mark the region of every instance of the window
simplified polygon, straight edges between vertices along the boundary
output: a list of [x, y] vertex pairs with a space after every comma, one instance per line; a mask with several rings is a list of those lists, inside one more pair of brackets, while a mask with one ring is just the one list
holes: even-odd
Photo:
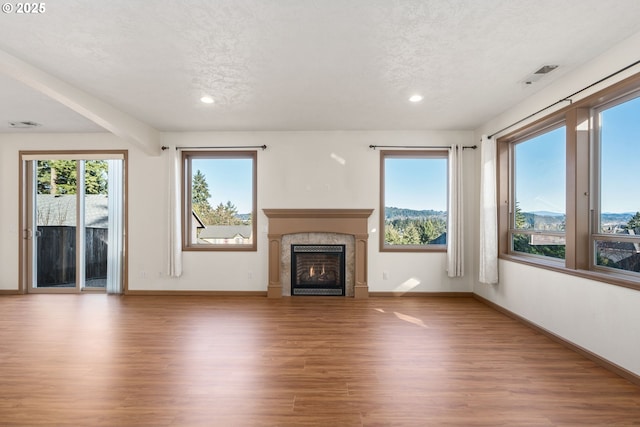
[[381, 151], [381, 212], [385, 213], [381, 216], [380, 251], [411, 251], [446, 250], [447, 232], [448, 151]]
[[594, 186], [596, 199], [594, 228], [592, 232], [593, 264], [596, 269], [615, 269], [630, 273], [640, 273], [640, 188], [637, 177], [639, 168], [638, 163], [640, 156], [640, 95], [636, 93], [630, 97], [625, 97], [620, 100], [594, 110], [595, 135], [594, 160], [595, 167]]
[[256, 151], [251, 151], [184, 151], [182, 155], [184, 169], [183, 250], [251, 250], [256, 251]]
[[566, 130], [564, 125], [556, 125], [551, 130], [546, 129], [530, 137], [512, 143], [513, 186], [514, 193], [512, 197], [514, 203], [511, 208], [510, 229], [511, 250], [520, 253], [561, 259], [565, 259], [565, 223], [566, 211], [565, 207], [566, 145], [565, 141]]
[[640, 188], [637, 177], [640, 152], [640, 73], [570, 105], [534, 123], [498, 139], [499, 254], [503, 258], [640, 290]]

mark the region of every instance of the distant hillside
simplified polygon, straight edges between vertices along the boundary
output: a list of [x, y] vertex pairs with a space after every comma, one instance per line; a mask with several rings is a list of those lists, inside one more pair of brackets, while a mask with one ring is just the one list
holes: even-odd
[[565, 215], [566, 214], [556, 212], [544, 211], [534, 211], [529, 213], [534, 214], [538, 216], [542, 216], [559, 217], [564, 217]]
[[[537, 211], [533, 212], [522, 212], [526, 224], [529, 224], [529, 228], [535, 228], [541, 230], [561, 230], [565, 220], [565, 215], [559, 213], [543, 211]], [[602, 221], [603, 225], [612, 226], [617, 226], [621, 227], [625, 226], [634, 215], [634, 213], [626, 212], [628, 213], [602, 213]]]
[[440, 218], [446, 219], [447, 213], [446, 211], [424, 210], [414, 210], [405, 208], [389, 207], [385, 207], [385, 220], [408, 219]]
[[558, 231], [564, 229], [565, 215], [561, 214], [551, 213], [551, 215], [543, 215], [537, 212], [522, 212], [526, 226], [525, 228], [544, 230]]
[[602, 216], [602, 221], [606, 223], [622, 223], [627, 224], [631, 218], [636, 214], [632, 212], [627, 212], [625, 213], [604, 213], [600, 216]]
[[[561, 213], [542, 211], [536, 211], [534, 212], [522, 212], [526, 222], [536, 229], [559, 230], [565, 221], [565, 215]], [[406, 208], [390, 207], [385, 207], [385, 220], [389, 221], [407, 219], [414, 219], [435, 218], [446, 219], [447, 215], [447, 211], [423, 210], [415, 210]], [[602, 223], [610, 225], [626, 225], [635, 213], [631, 212], [624, 213], [602, 213]]]

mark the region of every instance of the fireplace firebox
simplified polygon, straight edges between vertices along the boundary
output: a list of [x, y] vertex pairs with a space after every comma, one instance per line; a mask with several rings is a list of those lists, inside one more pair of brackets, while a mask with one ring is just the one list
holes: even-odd
[[291, 249], [291, 295], [316, 295], [345, 296], [345, 245], [312, 245], [292, 244]]

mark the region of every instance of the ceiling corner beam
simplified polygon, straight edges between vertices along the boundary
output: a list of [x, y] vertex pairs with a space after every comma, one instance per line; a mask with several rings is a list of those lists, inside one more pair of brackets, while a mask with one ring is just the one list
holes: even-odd
[[75, 87], [5, 52], [0, 49], [0, 72], [46, 95], [102, 127], [108, 131], [129, 142], [134, 144], [150, 155], [157, 155], [161, 153], [160, 133], [154, 128], [132, 116], [121, 111], [94, 96]]

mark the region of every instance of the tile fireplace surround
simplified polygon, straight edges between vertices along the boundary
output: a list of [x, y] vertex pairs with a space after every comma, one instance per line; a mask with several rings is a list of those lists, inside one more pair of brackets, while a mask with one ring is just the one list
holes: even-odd
[[331, 233], [351, 235], [355, 238], [354, 253], [355, 262], [353, 271], [354, 281], [354, 288], [353, 297], [358, 298], [368, 298], [367, 269], [368, 219], [374, 209], [262, 209], [268, 218], [269, 264], [268, 298], [281, 298], [283, 294], [283, 287], [281, 270], [282, 258], [282, 238], [286, 235], [304, 233]]

